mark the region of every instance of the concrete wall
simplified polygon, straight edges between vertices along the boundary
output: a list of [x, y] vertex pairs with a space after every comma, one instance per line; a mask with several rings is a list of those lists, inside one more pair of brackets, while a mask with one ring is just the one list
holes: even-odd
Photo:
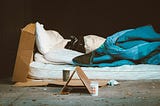
[[0, 63], [1, 65], [0, 76], [3, 77], [11, 76], [13, 71], [16, 55], [20, 34], [20, 29], [24, 27], [27, 23], [34, 22], [38, 21], [44, 24], [46, 29], [53, 29], [57, 31], [61, 34], [66, 38], [69, 38], [70, 35], [74, 35], [78, 37], [82, 38], [83, 35], [90, 34], [94, 34], [105, 37], [118, 31], [129, 28], [133, 28], [139, 26], [151, 24], [155, 27], [156, 31], [160, 32], [160, 15], [159, 13], [160, 7], [158, 2], [151, 2], [144, 0], [136, 0], [132, 1], [128, 0], [1, 0], [0, 7], [0, 13], [1, 11], [0, 20], [1, 18], [0, 25], [0, 42], [1, 50], [0, 55], [1, 59]]

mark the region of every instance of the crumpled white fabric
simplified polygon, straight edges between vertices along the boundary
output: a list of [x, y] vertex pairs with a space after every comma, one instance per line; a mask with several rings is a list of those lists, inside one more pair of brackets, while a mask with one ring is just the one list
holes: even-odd
[[53, 50], [57, 48], [64, 48], [68, 41], [69, 41], [71, 40], [64, 39], [57, 31], [51, 30], [46, 30], [44, 29], [44, 25], [39, 23], [40, 22], [36, 22], [36, 44], [39, 51], [40, 52], [43, 54], [44, 54], [50, 51], [51, 50]]
[[96, 49], [102, 45], [100, 44], [103, 44], [106, 39], [102, 37], [95, 35], [86, 35], [85, 37], [84, 35], [84, 39], [85, 49], [86, 53], [88, 53]]
[[66, 49], [55, 49], [53, 50], [52, 50], [48, 52], [45, 54], [44, 55], [45, 58], [50, 61], [55, 62], [62, 63], [73, 64], [72, 59], [77, 56], [82, 55], [84, 54], [82, 53], [77, 51]]

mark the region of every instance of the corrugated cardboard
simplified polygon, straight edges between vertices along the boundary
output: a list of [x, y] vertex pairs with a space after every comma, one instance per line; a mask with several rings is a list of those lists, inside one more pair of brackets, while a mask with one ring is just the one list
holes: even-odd
[[[28, 79], [27, 82], [18, 82], [13, 85], [16, 86], [24, 86], [28, 87], [33, 86], [46, 86], [50, 84], [56, 85], [63, 86], [67, 83], [65, 82], [61, 79], [62, 80], [58, 79], [60, 80], [56, 79], [58, 80], [40, 80]], [[84, 86], [84, 85], [81, 80], [76, 79], [72, 79], [68, 85], [69, 86]], [[106, 80], [91, 80], [94, 81], [98, 81], [99, 85], [99, 87], [106, 86], [106, 85], [108, 81]]]
[[16, 81], [23, 82], [27, 81], [27, 78], [26, 80], [28, 73], [29, 69], [30, 71], [29, 65], [33, 60], [33, 53], [35, 41], [35, 24], [31, 23], [32, 24], [29, 24], [21, 30], [21, 34], [18, 48], [16, 59], [13, 75], [13, 79], [11, 80], [18, 82]]

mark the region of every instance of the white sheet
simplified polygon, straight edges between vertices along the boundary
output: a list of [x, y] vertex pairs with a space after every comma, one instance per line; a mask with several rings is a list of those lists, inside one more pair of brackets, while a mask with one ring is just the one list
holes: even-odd
[[63, 48], [65, 49], [56, 49], [52, 50], [45, 54], [44, 53], [44, 58], [48, 60], [49, 61], [56, 63], [60, 63], [73, 64], [72, 60], [73, 58], [83, 54], [83, 53], [76, 51], [67, 49]]
[[43, 55], [37, 52], [36, 54], [35, 52], [34, 59], [36, 62], [39, 62], [47, 64], [65, 64], [67, 63], [63, 63], [61, 62], [62, 63], [55, 62], [51, 61], [53, 62], [46, 60], [48, 59], [45, 59]]
[[[90, 80], [91, 79], [108, 79], [125, 80], [132, 80], [149, 79], [160, 79], [160, 65], [153, 65], [141, 64], [139, 65], [125, 65], [117, 67], [105, 67], [101, 68], [95, 67], [82, 67], [82, 68]], [[62, 79], [62, 70], [64, 69], [69, 69], [71, 74], [75, 68], [73, 65], [60, 65], [46, 64], [38, 62], [32, 62], [30, 65], [31, 72], [30, 70], [29, 75], [29, 76], [35, 79]], [[78, 77], [77, 75], [72, 77], [75, 79], [79, 78]]]

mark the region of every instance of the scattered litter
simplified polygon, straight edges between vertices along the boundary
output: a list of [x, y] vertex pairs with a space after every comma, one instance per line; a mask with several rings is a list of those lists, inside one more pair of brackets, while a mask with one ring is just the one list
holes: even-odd
[[132, 96], [132, 93], [131, 92], [127, 92], [128, 97], [129, 96]]
[[115, 80], [111, 80], [107, 82], [107, 85], [114, 86], [119, 84], [119, 82]]
[[43, 90], [47, 90], [47, 88], [43, 88]]
[[98, 96], [98, 82], [94, 81], [93, 82], [92, 80], [90, 85], [92, 93], [90, 94], [93, 96]]
[[52, 94], [55, 95], [59, 95], [56, 93]]
[[155, 86], [152, 86], [152, 88], [155, 88]]
[[32, 101], [36, 101], [36, 99], [32, 99]]

